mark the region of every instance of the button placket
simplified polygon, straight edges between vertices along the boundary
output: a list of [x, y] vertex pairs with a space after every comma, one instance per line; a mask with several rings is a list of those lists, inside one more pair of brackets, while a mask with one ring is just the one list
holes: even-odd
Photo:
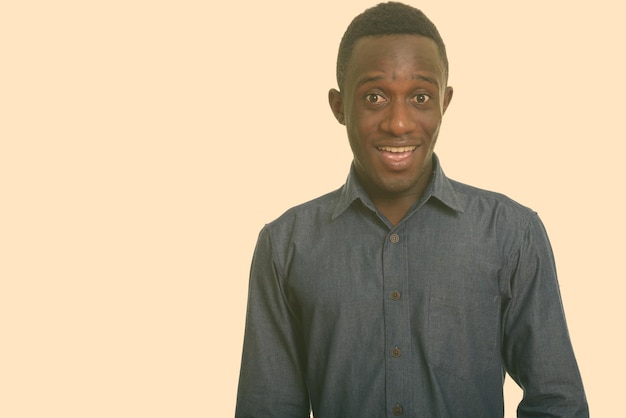
[[408, 282], [408, 243], [405, 239], [405, 230], [401, 228], [387, 234], [383, 248], [383, 279], [385, 296], [385, 342], [387, 353], [385, 362], [388, 387], [386, 394], [386, 400], [389, 412], [396, 416], [403, 415], [404, 411], [403, 406], [397, 401], [406, 399], [410, 394], [410, 389], [407, 383], [407, 369], [410, 359], [410, 342], [409, 305], [409, 301], [405, 299]]

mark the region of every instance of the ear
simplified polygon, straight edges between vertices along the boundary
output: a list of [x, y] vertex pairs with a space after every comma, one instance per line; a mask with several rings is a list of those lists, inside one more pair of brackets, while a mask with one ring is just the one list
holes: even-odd
[[453, 89], [451, 86], [447, 86], [444, 93], [443, 104], [443, 112], [445, 115], [445, 112], [449, 105], [452, 99], [453, 95]]
[[328, 95], [329, 104], [332, 112], [337, 120], [340, 124], [345, 125], [345, 121], [343, 101], [341, 92], [335, 89], [330, 89]]

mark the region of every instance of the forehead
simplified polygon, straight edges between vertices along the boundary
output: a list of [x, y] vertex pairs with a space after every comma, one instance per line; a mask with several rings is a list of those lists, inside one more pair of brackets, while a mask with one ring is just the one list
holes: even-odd
[[423, 74], [437, 79], [439, 83], [444, 84], [444, 65], [436, 43], [431, 39], [423, 36], [415, 35], [387, 35], [374, 37], [365, 37], [356, 41], [346, 71], [346, 83], [354, 82], [364, 74], [376, 72], [393, 76], [405, 73], [413, 75], [418, 74]]

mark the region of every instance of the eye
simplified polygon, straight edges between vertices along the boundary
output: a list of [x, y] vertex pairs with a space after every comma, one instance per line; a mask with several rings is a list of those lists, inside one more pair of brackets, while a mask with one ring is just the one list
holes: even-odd
[[419, 94], [414, 97], [415, 102], [416, 102], [419, 104], [423, 104], [429, 101], [430, 100], [430, 96], [427, 94]]
[[365, 96], [365, 98], [369, 103], [374, 104], [379, 104], [385, 101], [385, 98], [379, 94], [374, 93], [370, 93]]

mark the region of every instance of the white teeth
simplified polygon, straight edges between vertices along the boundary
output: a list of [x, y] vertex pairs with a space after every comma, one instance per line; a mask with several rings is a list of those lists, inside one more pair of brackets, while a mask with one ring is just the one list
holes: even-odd
[[379, 150], [395, 153], [400, 153], [412, 151], [416, 149], [416, 146], [407, 146], [403, 147], [378, 147]]

